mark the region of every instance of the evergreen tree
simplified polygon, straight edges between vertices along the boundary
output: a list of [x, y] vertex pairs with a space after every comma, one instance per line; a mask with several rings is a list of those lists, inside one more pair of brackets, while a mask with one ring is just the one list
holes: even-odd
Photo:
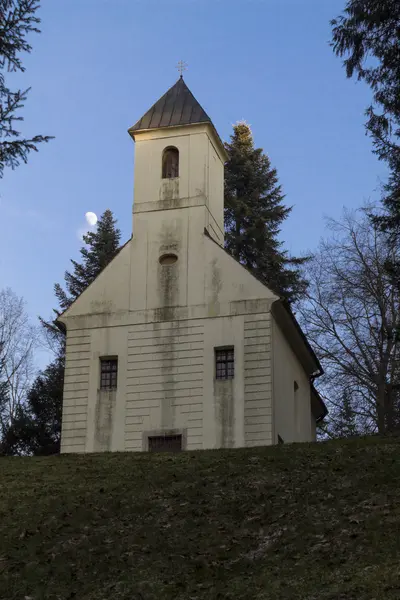
[[357, 420], [356, 409], [353, 407], [352, 396], [350, 392], [345, 391], [335, 398], [335, 404], [329, 402], [330, 408], [328, 418], [317, 424], [317, 436], [320, 440], [355, 437], [367, 433], [372, 433], [373, 430], [369, 430], [366, 426], [365, 420], [358, 425]]
[[276, 292], [292, 303], [304, 294], [307, 283], [301, 277], [300, 267], [307, 259], [290, 257], [278, 239], [281, 225], [291, 212], [291, 208], [283, 204], [284, 196], [278, 181], [277, 171], [271, 165], [270, 160], [261, 149], [255, 148], [250, 127], [244, 122], [239, 122], [234, 127], [230, 143], [224, 144], [229, 156], [225, 169], [225, 248], [232, 256], [247, 268], [260, 280]]
[[58, 300], [61, 312], [67, 309], [72, 303], [90, 284], [108, 264], [116, 254], [119, 247], [121, 234], [120, 230], [116, 228], [116, 221], [111, 210], [107, 209], [100, 218], [98, 222], [96, 231], [86, 233], [83, 237], [86, 246], [82, 247], [80, 251], [82, 259], [81, 263], [71, 260], [74, 269], [73, 273], [66, 271], [64, 276], [67, 290], [66, 293], [59, 284], [55, 284], [55, 293]]
[[[57, 317], [68, 308], [75, 300], [90, 284], [115, 256], [119, 248], [121, 233], [116, 226], [116, 221], [111, 210], [107, 209], [98, 220], [96, 231], [87, 233], [82, 237], [85, 244], [80, 251], [82, 259], [81, 263], [72, 259], [73, 272], [66, 271], [64, 275], [66, 291], [58, 282], [54, 287], [55, 294], [60, 308], [53, 310]], [[42, 324], [50, 336], [56, 343], [57, 348], [56, 354], [63, 353], [64, 336], [53, 323], [40, 318]]]
[[359, 435], [360, 431], [357, 423], [356, 412], [352, 402], [352, 396], [351, 392], [344, 390], [341, 398], [339, 398], [339, 403], [336, 411], [334, 411], [330, 420], [331, 422], [331, 429], [332, 437], [353, 437]]
[[[386, 215], [375, 219], [382, 227], [398, 236], [400, 232], [400, 42], [400, 2], [396, 0], [348, 0], [343, 14], [332, 22], [332, 44], [334, 51], [338, 56], [345, 57], [344, 64], [348, 78], [355, 76], [369, 85], [373, 94], [373, 102], [366, 110], [366, 129], [372, 139], [374, 150], [379, 159], [385, 162], [389, 169], [389, 178], [383, 189], [383, 205], [386, 210]], [[398, 281], [400, 285], [400, 263], [396, 267]]]
[[[55, 349], [56, 358], [37, 378], [28, 394], [27, 401], [20, 411], [14, 427], [8, 433], [8, 441], [9, 453], [26, 453], [40, 455], [58, 453], [59, 449], [61, 428], [62, 404], [65, 355], [65, 335], [51, 321], [47, 321], [41, 318], [41, 322], [52, 340], [56, 342]], [[96, 231], [88, 233], [82, 237], [86, 245], [80, 250], [83, 262], [71, 261], [74, 268], [73, 272], [65, 271], [66, 292], [59, 283], [55, 285], [55, 293], [60, 307], [54, 311], [57, 316], [67, 309], [74, 301], [111, 261], [118, 252], [121, 233], [110, 210], [106, 210], [100, 218], [97, 225]]]
[[59, 357], [37, 376], [27, 396], [26, 403], [19, 408], [15, 419], [5, 436], [3, 453], [11, 455], [49, 455], [59, 453], [60, 449], [62, 405], [64, 370], [64, 357]]
[[37, 144], [51, 140], [49, 136], [37, 135], [29, 139], [20, 139], [20, 133], [15, 128], [16, 122], [24, 120], [18, 113], [26, 100], [29, 90], [20, 90], [12, 91], [6, 83], [4, 72], [25, 72], [20, 56], [22, 52], [30, 53], [32, 49], [26, 38], [33, 32], [40, 33], [38, 26], [40, 20], [37, 16], [37, 11], [40, 7], [38, 0], [0, 0], [0, 179], [3, 175], [4, 167], [14, 168], [19, 165], [21, 161], [27, 162], [28, 154], [32, 151], [37, 151]]

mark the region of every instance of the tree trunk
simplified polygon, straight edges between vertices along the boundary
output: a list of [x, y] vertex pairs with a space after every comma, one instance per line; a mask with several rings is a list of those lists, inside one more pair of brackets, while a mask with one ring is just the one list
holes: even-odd
[[390, 389], [385, 388], [385, 395], [384, 399], [385, 405], [386, 429], [386, 433], [392, 433], [396, 430], [395, 419], [395, 414], [392, 396]]
[[377, 403], [376, 407], [377, 409], [377, 420], [378, 430], [379, 434], [384, 435], [386, 432], [386, 427], [385, 394], [385, 383], [381, 381], [378, 385], [377, 394], [377, 399], [376, 397]]

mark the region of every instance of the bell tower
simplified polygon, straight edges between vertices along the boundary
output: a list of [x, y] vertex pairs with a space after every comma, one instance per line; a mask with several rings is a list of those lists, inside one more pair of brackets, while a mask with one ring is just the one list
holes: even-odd
[[133, 228], [131, 248], [131, 277], [130, 310], [154, 310], [157, 320], [170, 321], [175, 318], [177, 307], [187, 307], [204, 303], [206, 295], [204, 279], [205, 231], [217, 244], [224, 246], [224, 166], [227, 156], [222, 142], [210, 118], [194, 97], [181, 76], [178, 80], [145, 114], [128, 132], [135, 141]]
[[134, 202], [133, 210], [134, 218], [134, 235], [140, 235], [141, 222], [147, 223], [154, 218], [158, 221], [162, 210], [164, 222], [175, 217], [178, 209], [183, 219], [183, 212], [187, 213], [187, 217], [195, 218], [201, 231], [206, 228], [211, 237], [222, 246], [224, 237], [223, 215], [224, 199], [223, 189], [224, 177], [224, 166], [227, 156], [222, 142], [210, 118], [194, 97], [181, 76], [178, 80], [144, 115], [128, 132], [135, 141]]

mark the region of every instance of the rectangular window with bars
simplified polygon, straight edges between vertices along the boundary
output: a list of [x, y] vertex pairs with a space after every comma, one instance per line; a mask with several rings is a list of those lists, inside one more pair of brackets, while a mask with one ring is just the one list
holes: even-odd
[[115, 390], [117, 387], [118, 363], [118, 358], [100, 358], [100, 390]]
[[221, 380], [226, 380], [234, 378], [234, 347], [228, 348], [215, 348], [216, 379]]
[[148, 447], [150, 452], [177, 452], [182, 450], [182, 435], [162, 435], [158, 436], [148, 436]]

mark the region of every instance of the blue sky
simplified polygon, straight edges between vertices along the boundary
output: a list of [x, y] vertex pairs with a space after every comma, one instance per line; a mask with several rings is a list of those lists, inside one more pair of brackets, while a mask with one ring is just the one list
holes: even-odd
[[385, 170], [371, 153], [371, 144], [364, 132], [364, 111], [370, 100], [370, 92], [363, 84], [347, 80], [340, 61], [330, 49], [330, 19], [341, 13], [346, 0], [41, 0], [42, 35], [32, 37], [33, 53], [25, 58], [26, 74], [12, 79], [24, 87], [33, 86], [24, 111], [23, 131], [28, 135], [37, 133], [55, 135], [55, 139], [14, 172], [7, 170], [0, 184], [0, 211], [3, 229], [0, 238], [0, 287], [9, 286], [26, 300], [30, 316], [49, 316], [54, 303], [53, 284], [61, 281], [71, 258], [78, 258], [80, 245], [77, 232], [85, 225], [84, 212], [100, 213], [110, 207], [118, 220], [124, 242], [130, 235], [133, 194], [133, 143], [126, 131], [179, 77], [175, 67], [181, 58], [190, 64], [184, 80], [212, 119], [222, 138], [228, 140], [234, 122], [245, 118], [252, 128], [256, 145], [265, 149], [277, 171], [289, 205], [294, 208], [281, 233], [288, 250], [298, 254], [315, 248], [324, 230], [324, 216], [340, 216], [343, 206], [354, 207], [379, 196], [377, 189]]

